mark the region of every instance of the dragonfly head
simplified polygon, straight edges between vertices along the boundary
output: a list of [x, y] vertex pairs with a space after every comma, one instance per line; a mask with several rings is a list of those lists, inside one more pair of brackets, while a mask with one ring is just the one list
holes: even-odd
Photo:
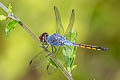
[[39, 36], [40, 41], [46, 43], [47, 42], [46, 39], [48, 37], [48, 33], [44, 32], [46, 33], [41, 34], [40, 38]]

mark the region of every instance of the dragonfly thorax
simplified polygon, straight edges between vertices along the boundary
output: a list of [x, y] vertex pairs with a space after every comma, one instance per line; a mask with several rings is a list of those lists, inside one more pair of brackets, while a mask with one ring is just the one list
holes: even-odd
[[46, 43], [47, 41], [46, 40], [48, 36], [48, 33], [44, 32], [46, 33], [41, 34], [40, 38], [39, 36], [40, 41]]

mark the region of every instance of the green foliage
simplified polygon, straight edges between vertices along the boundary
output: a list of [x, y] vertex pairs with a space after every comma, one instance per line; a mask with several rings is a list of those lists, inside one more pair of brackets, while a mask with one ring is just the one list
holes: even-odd
[[3, 15], [0, 15], [0, 21], [6, 20], [7, 17]]
[[48, 58], [48, 63], [50, 63], [50, 65], [54, 68], [58, 68], [58, 66], [51, 60], [53, 59]]
[[6, 35], [7, 37], [10, 31], [11, 33], [11, 30], [15, 28], [15, 27], [18, 22], [15, 20], [13, 20], [7, 24], [5, 30]]
[[77, 66], [78, 65], [73, 65], [71, 69], [72, 70], [76, 68]]
[[10, 2], [8, 8], [8, 13], [12, 13], [12, 6]]
[[[63, 53], [65, 61], [65, 66], [67, 71], [70, 72], [77, 66], [72, 64], [74, 64], [74, 59], [75, 61], [77, 47], [71, 46], [64, 46], [63, 51]], [[73, 42], [76, 42], [77, 33], [74, 31], [70, 32], [70, 33], [66, 35], [67, 40], [69, 40]]]
[[[18, 22], [16, 20], [12, 20], [6, 24], [5, 32], [7, 37], [8, 35], [8, 33], [12, 31], [11, 30], [15, 28], [15, 27]], [[12, 7], [11, 2], [8, 7], [8, 14], [12, 14]], [[6, 20], [7, 20], [7, 17], [3, 15], [0, 15], [0, 19], [1, 21]]]
[[[12, 31], [11, 30], [15, 28], [15, 27], [18, 22], [19, 21], [13, 20], [10, 21], [10, 22], [6, 24], [5, 32], [7, 37], [8, 35], [8, 33]], [[8, 7], [8, 14], [12, 14], [12, 7], [11, 2]], [[0, 15], [0, 19], [1, 21], [6, 20], [7, 20], [7, 17], [3, 15]]]

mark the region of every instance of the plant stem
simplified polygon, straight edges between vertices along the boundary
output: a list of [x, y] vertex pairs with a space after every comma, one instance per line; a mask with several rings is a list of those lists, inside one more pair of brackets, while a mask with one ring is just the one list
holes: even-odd
[[37, 37], [37, 36], [33, 34], [31, 30], [29, 29], [28, 28], [22, 21], [19, 21], [19, 23], [21, 26], [22, 27], [26, 30], [25, 31], [29, 33], [36, 42], [40, 43], [40, 41]]
[[[25, 31], [29, 33], [36, 42], [40, 43], [40, 41], [36, 35], [32, 33], [32, 32], [21, 20], [12, 13], [13, 14], [9, 14], [8, 11], [8, 8], [5, 6], [0, 2], [0, 6], [7, 14], [8, 12], [8, 16], [10, 18], [14, 20], [18, 21], [18, 22]], [[73, 80], [72, 75], [69, 74], [64, 68], [55, 58], [50, 51], [43, 46], [42, 48], [44, 49], [49, 56], [52, 60], [59, 68], [64, 74], [67, 78], [69, 80]], [[50, 54], [51, 55], [49, 55], [49, 54]]]

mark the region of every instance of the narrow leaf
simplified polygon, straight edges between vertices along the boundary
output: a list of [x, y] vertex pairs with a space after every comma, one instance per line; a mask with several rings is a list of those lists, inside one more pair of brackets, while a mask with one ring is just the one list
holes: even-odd
[[[76, 56], [76, 52], [77, 48], [74, 46], [64, 46], [63, 51], [63, 53], [65, 61], [66, 68], [68, 72], [71, 72], [73, 67], [74, 61]], [[73, 32], [70, 32], [67, 34], [66, 35], [67, 40], [69, 40], [73, 42], [76, 42], [77, 33], [75, 31], [71, 31]]]
[[72, 68], [72, 70], [76, 68], [77, 66], [78, 65], [73, 65]]
[[7, 24], [5, 30], [6, 36], [8, 36], [8, 33], [12, 31], [11, 30], [15, 28], [15, 27], [18, 22], [14, 20], [13, 20]]
[[8, 13], [12, 13], [12, 4], [10, 2], [8, 8]]
[[51, 66], [55, 68], [59, 68], [58, 67], [52, 60], [53, 59], [48, 58], [48, 64], [49, 62]]

